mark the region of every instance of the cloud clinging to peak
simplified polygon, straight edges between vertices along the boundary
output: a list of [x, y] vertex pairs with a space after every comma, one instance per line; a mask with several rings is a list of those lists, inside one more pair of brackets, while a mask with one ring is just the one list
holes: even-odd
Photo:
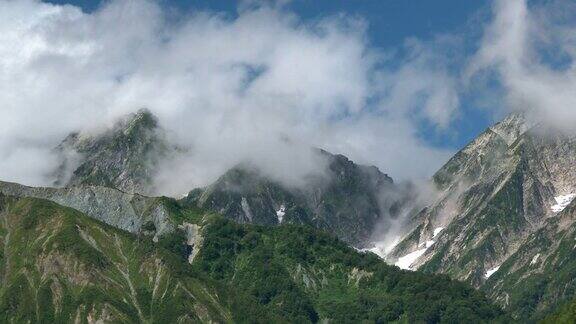
[[[344, 16], [328, 17], [320, 21], [306, 22], [281, 6], [255, 5], [242, 8], [235, 18], [212, 12], [191, 12], [177, 17], [152, 1], [111, 1], [93, 13], [84, 13], [78, 7], [54, 5], [31, 0], [0, 1], [0, 179], [35, 185], [49, 184], [47, 176], [57, 163], [50, 152], [68, 133], [79, 130], [96, 132], [126, 113], [146, 107], [156, 114], [175, 142], [190, 148], [190, 153], [175, 170], [180, 174], [162, 175], [169, 184], [173, 176], [182, 182], [171, 192], [206, 184], [226, 169], [243, 160], [250, 160], [268, 173], [285, 180], [313, 171], [317, 162], [300, 147], [315, 146], [346, 154], [358, 161], [375, 164], [395, 177], [428, 176], [451, 152], [426, 146], [418, 137], [416, 118], [425, 119], [441, 128], [449, 125], [459, 104], [451, 76], [438, 64], [431, 66], [427, 61], [436, 59], [424, 48], [407, 49], [412, 55], [387, 68], [388, 54], [372, 47], [366, 38], [365, 21]], [[414, 156], [428, 163], [405, 163]], [[302, 145], [286, 145], [285, 138]]]

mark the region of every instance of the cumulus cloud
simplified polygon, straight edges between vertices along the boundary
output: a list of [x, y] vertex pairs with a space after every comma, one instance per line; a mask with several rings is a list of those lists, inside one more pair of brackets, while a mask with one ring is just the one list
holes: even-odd
[[174, 143], [190, 149], [159, 176], [164, 192], [173, 194], [206, 184], [239, 161], [251, 161], [266, 173], [283, 181], [291, 181], [311, 172], [317, 172], [322, 164], [307, 147], [320, 147], [347, 155], [360, 162], [375, 164], [396, 178], [427, 177], [450, 155], [451, 151], [427, 146], [419, 137], [417, 125], [422, 120], [441, 129], [453, 122], [459, 105], [455, 81], [446, 68], [446, 64], [425, 41], [409, 40], [403, 50], [406, 57], [391, 59], [394, 54], [373, 48], [366, 38], [366, 23], [360, 19], [343, 16], [330, 17], [314, 22], [304, 21], [280, 5], [242, 5], [236, 17], [210, 12], [192, 12], [176, 16], [156, 3], [143, 0], [113, 0], [91, 14], [76, 7], [49, 4], [32, 0], [0, 1], [0, 179], [45, 186], [51, 180], [46, 177], [57, 165], [50, 151], [70, 132], [79, 130], [97, 132], [125, 114], [146, 107], [156, 115]]
[[576, 56], [576, 5], [573, 1], [565, 1], [561, 0], [529, 3], [525, 0], [497, 0], [493, 6], [493, 20], [488, 24], [478, 51], [472, 59], [467, 72], [467, 77], [477, 79], [491, 75], [496, 77], [503, 87], [503, 91], [507, 106], [514, 110], [527, 111], [558, 126], [572, 126], [576, 118], [576, 68], [574, 64]]

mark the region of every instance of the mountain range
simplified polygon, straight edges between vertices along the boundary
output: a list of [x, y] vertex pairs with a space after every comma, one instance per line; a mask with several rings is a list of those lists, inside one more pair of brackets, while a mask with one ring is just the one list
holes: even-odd
[[[160, 122], [147, 110], [138, 110], [100, 133], [72, 133], [54, 149], [60, 160], [53, 187], [32, 187], [0, 181], [0, 241], [2, 245], [0, 306], [4, 322], [317, 322], [476, 323], [574, 320], [576, 277], [576, 188], [576, 144], [574, 137], [515, 113], [483, 132], [447, 162], [429, 181], [435, 192], [424, 206], [415, 185], [397, 182], [374, 166], [359, 165], [346, 157], [315, 148], [309, 148], [328, 163], [324, 174], [311, 175], [304, 186], [290, 186], [267, 176], [248, 161], [237, 164], [206, 187], [192, 189], [185, 197], [154, 197], [154, 177], [165, 161], [185, 150], [170, 143]], [[401, 235], [397, 243], [384, 246], [375, 240], [379, 232]]]

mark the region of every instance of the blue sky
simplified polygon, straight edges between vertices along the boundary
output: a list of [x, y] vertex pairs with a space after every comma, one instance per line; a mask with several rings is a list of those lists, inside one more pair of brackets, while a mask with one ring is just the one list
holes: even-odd
[[[288, 8], [305, 21], [314, 21], [327, 17], [341, 14], [358, 17], [367, 22], [367, 34], [371, 46], [382, 50], [401, 49], [407, 39], [414, 38], [426, 41], [445, 34], [463, 36], [464, 41], [463, 47], [469, 46], [468, 51], [474, 50], [473, 43], [479, 39], [480, 31], [477, 25], [481, 18], [488, 14], [490, 1], [480, 1], [444, 0], [440, 1], [420, 0], [403, 1], [397, 0], [334, 0], [326, 1], [294, 0], [289, 2]], [[424, 121], [420, 122], [419, 135], [422, 140], [434, 146], [455, 149], [460, 148], [494, 122], [494, 117], [484, 109], [478, 109], [473, 99], [466, 99], [461, 103], [460, 112], [456, 122], [448, 129], [437, 132], [435, 128]], [[165, 1], [160, 2], [165, 6], [183, 13], [200, 10], [224, 13], [234, 18], [238, 10], [238, 1], [220, 0]], [[95, 11], [100, 5], [100, 1], [82, 0], [51, 0], [50, 2], [60, 4], [70, 4], [81, 7], [87, 12]]]
[[[428, 38], [439, 33], [453, 32], [464, 27], [472, 16], [487, 8], [488, 1], [475, 1], [447, 0], [436, 1], [420, 0], [401, 1], [397, 0], [329, 0], [323, 1], [301, 0], [292, 0], [289, 5], [292, 10], [305, 19], [316, 19], [320, 17], [342, 13], [361, 16], [369, 22], [370, 28], [370, 36], [376, 46], [393, 46], [403, 42], [405, 38], [410, 37]], [[197, 9], [224, 12], [234, 15], [237, 10], [238, 1], [226, 0], [181, 0], [169, 1], [163, 0], [162, 4], [185, 10]], [[89, 12], [94, 10], [100, 5], [100, 1], [88, 0], [51, 0], [46, 2], [61, 4], [72, 4], [80, 7]]]

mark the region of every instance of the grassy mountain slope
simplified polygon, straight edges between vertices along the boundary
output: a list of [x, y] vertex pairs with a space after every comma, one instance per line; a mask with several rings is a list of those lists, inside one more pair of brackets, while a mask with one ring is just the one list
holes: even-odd
[[109, 322], [131, 323], [140, 322], [191, 322], [215, 320], [221, 322], [230, 321], [230, 313], [220, 305], [215, 290], [194, 276], [176, 271], [171, 263], [180, 264], [180, 259], [159, 245], [154, 248], [150, 239], [144, 240], [91, 219], [76, 211], [44, 200], [31, 198], [14, 198], [2, 196], [0, 200], [0, 243], [1, 247], [0, 270], [1, 285], [0, 294], [0, 322], [93, 322], [99, 319]]
[[[94, 322], [98, 320], [123, 323], [144, 322], [314, 322], [324, 318], [340, 322], [363, 321], [427, 323], [460, 321], [493, 322], [498, 319], [504, 320], [502, 311], [489, 303], [481, 293], [446, 277], [401, 271], [382, 262], [375, 255], [358, 253], [333, 237], [308, 228], [289, 225], [274, 228], [236, 224], [219, 216], [182, 208], [174, 203], [170, 205], [173, 221], [184, 224], [195, 223], [200, 227], [198, 246], [190, 246], [189, 233], [179, 228], [153, 243], [147, 227], [139, 235], [125, 232], [95, 220], [75, 210], [41, 199], [0, 196], [0, 322]], [[187, 262], [192, 249], [200, 249], [191, 264]]]

